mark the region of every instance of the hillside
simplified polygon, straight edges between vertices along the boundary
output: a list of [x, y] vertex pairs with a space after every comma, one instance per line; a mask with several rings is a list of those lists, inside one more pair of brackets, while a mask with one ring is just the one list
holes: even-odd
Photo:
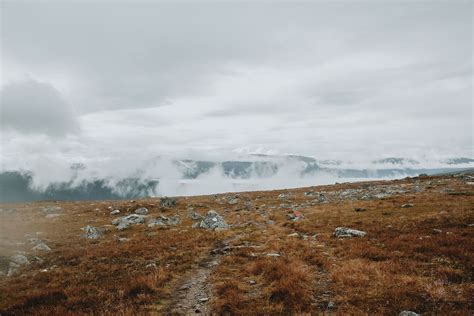
[[451, 314], [468, 315], [474, 313], [474, 173], [437, 176], [423, 176], [398, 180], [351, 183], [283, 190], [218, 194], [202, 196], [103, 201], [50, 201], [0, 205], [0, 315], [156, 314], [183, 315], [196, 314], [291, 314], [295, 313], [374, 314], [399, 315], [403, 310], [421, 314]]

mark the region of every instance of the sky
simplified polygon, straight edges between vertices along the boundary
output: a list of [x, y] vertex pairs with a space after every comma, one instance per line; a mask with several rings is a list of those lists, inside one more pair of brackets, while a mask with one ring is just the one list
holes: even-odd
[[322, 158], [346, 159], [365, 157], [473, 156], [473, 1], [424, 1], [250, 2], [216, 2], [6, 1], [0, 1], [1, 75], [0, 79], [1, 165], [3, 169], [57, 166], [116, 158], [123, 162], [140, 161], [159, 155], [190, 157], [213, 155], [231, 156], [246, 153], [299, 154]]

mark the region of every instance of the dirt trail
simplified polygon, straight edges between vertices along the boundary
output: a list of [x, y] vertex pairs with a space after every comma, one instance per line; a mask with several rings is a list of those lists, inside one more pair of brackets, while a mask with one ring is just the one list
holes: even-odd
[[212, 285], [207, 281], [214, 268], [218, 266], [220, 261], [220, 258], [227, 253], [229, 242], [239, 238], [236, 236], [222, 241], [218, 241], [211, 252], [209, 257], [205, 261], [200, 264], [198, 268], [190, 272], [190, 276], [184, 279], [174, 291], [173, 296], [175, 299], [172, 303], [168, 313], [166, 314], [177, 315], [191, 315], [202, 314], [207, 315], [211, 314], [211, 308], [209, 303], [212, 301]]

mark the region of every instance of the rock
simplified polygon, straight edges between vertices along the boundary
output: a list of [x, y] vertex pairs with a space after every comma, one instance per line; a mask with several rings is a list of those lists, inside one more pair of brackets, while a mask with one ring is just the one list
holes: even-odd
[[334, 235], [337, 237], [362, 237], [366, 235], [367, 233], [363, 231], [352, 229], [344, 227], [337, 227], [335, 230]]
[[202, 228], [211, 230], [222, 229], [227, 229], [230, 227], [229, 226], [224, 220], [216, 211], [212, 210], [210, 210], [206, 215], [206, 217], [200, 222], [199, 227]]
[[238, 203], [239, 202], [239, 198], [237, 197], [232, 197], [228, 199], [228, 203], [232, 205], [234, 205]]
[[50, 247], [45, 244], [45, 243], [42, 242], [40, 243], [34, 247], [33, 246], [32, 250], [37, 251], [50, 251], [51, 249]]
[[134, 211], [135, 214], [143, 215], [147, 215], [149, 212], [147, 208], [143, 207], [141, 207]]
[[442, 233], [442, 230], [440, 229], [433, 229], [431, 230], [435, 233]]
[[400, 207], [403, 208], [410, 208], [414, 206], [415, 205], [411, 203], [408, 203], [404, 204]]
[[120, 210], [117, 209], [112, 211], [111, 210], [110, 215], [116, 215], [120, 214]]
[[178, 215], [177, 215], [170, 217], [160, 216], [159, 218], [155, 219], [152, 220], [148, 222], [148, 227], [152, 227], [159, 226], [163, 227], [170, 226], [175, 226], [179, 224], [180, 223], [180, 219]]
[[62, 208], [58, 206], [47, 206], [42, 208], [42, 211], [47, 214], [58, 213], [59, 213], [63, 212], [63, 208]]
[[412, 311], [407, 311], [405, 310], [401, 312], [400, 311], [399, 316], [418, 316], [421, 315]]
[[197, 213], [193, 211], [189, 211], [188, 213], [188, 217], [193, 220], [200, 220], [204, 217], [198, 213]]
[[266, 256], [271, 257], [279, 257], [282, 256], [278, 253], [267, 253]]
[[278, 198], [281, 199], [287, 199], [291, 197], [291, 193], [286, 193], [288, 194], [282, 193], [278, 195]]
[[289, 234], [286, 236], [291, 237], [299, 237], [299, 234], [296, 232], [294, 233]]
[[364, 208], [355, 208], [355, 210], [354, 208], [355, 212], [363, 212], [367, 210]]
[[127, 228], [131, 225], [136, 225], [145, 223], [145, 219], [148, 216], [144, 215], [134, 214], [130, 214], [130, 215], [122, 217], [116, 218], [116, 219], [112, 221], [112, 224], [116, 226], [118, 230], [123, 230]]
[[102, 230], [98, 228], [93, 226], [88, 225], [82, 228], [81, 229], [85, 232], [82, 236], [83, 238], [94, 239], [99, 239], [103, 236], [103, 232]]
[[165, 208], [171, 208], [176, 206], [177, 202], [177, 200], [173, 198], [165, 197], [164, 197], [160, 199], [160, 207]]
[[29, 261], [27, 257], [21, 254], [16, 254], [10, 257], [10, 261], [18, 265], [24, 265], [29, 264]]
[[210, 299], [207, 297], [203, 297], [205, 298], [201, 298], [200, 297], [199, 302], [204, 303], [202, 302], [206, 302]]
[[254, 280], [249, 280], [249, 284], [251, 285], [255, 285], [256, 283], [256, 281]]

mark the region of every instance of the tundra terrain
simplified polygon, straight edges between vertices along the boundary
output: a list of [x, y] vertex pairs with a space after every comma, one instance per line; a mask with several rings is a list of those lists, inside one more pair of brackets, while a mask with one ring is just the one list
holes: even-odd
[[277, 314], [392, 315], [472, 315], [474, 311], [474, 174], [462, 174], [439, 176], [422, 176], [398, 180], [351, 183], [283, 190], [220, 194], [203, 196], [128, 200], [71, 202], [51, 201], [0, 205], [0, 315], [137, 315], [187, 315], [202, 314], [273, 315]]

